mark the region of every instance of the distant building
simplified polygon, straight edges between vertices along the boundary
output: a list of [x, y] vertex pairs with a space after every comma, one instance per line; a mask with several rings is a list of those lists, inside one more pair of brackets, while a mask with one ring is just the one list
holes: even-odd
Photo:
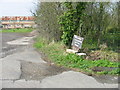
[[1, 27], [5, 29], [19, 28], [30, 28], [35, 26], [34, 17], [32, 16], [2, 16], [4, 17], [0, 18], [0, 27]]

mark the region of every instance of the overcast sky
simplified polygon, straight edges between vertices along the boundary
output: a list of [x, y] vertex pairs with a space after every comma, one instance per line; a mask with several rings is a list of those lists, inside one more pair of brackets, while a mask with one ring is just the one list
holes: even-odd
[[34, 3], [37, 3], [37, 0], [0, 0], [0, 17], [3, 16], [31, 16], [32, 15], [30, 11], [30, 10], [34, 10], [36, 6]]

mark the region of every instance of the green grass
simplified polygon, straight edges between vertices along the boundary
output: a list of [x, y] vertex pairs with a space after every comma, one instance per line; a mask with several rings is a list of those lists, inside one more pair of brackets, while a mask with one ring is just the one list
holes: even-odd
[[69, 54], [65, 52], [66, 48], [66, 46], [62, 43], [61, 42], [57, 43], [53, 43], [47, 44], [47, 42], [46, 41], [41, 39], [42, 38], [37, 38], [35, 44], [34, 42], [34, 47], [35, 47], [44, 53], [49, 57], [47, 58], [54, 62], [58, 65], [61, 65], [66, 67], [79, 69], [80, 71], [85, 72], [91, 74], [108, 74], [119, 75], [120, 73], [120, 69], [118, 68], [111, 71], [94, 72], [93, 73], [92, 68], [97, 67], [118, 67], [120, 64], [120, 63], [116, 62], [114, 62], [107, 60], [94, 60], [96, 61], [89, 60], [85, 60], [82, 56], [78, 56], [74, 54]]
[[23, 33], [30, 32], [34, 29], [28, 28], [23, 28], [21, 29], [13, 29], [1, 30], [0, 32], [14, 32]]

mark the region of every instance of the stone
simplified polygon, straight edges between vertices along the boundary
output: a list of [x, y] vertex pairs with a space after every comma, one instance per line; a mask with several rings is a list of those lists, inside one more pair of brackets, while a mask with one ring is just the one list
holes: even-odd
[[76, 53], [77, 51], [70, 49], [66, 49], [66, 52], [71, 53]]
[[85, 53], [75, 53], [80, 56], [85, 55], [87, 54]]

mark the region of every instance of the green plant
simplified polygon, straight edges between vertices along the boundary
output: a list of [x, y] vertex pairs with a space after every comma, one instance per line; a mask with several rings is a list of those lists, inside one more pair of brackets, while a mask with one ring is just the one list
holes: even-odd
[[115, 75], [113, 74], [120, 75], [120, 68], [113, 70], [107, 73], [112, 74]]
[[71, 44], [74, 34], [76, 34], [77, 31], [79, 27], [82, 22], [80, 19], [82, 18], [80, 17], [84, 15], [83, 10], [85, 10], [85, 7], [86, 3], [80, 2], [77, 3], [76, 8], [73, 8], [72, 3], [73, 2], [65, 2], [64, 5], [66, 6], [67, 10], [67, 12], [66, 10], [62, 16], [60, 16], [59, 21], [60, 26], [61, 24], [61, 28], [63, 32], [62, 37], [61, 37], [63, 41], [66, 45], [71, 46]]
[[97, 74], [108, 74], [108, 71], [100, 71], [102, 72], [97, 72]]
[[40, 37], [39, 38], [35, 38], [36, 42], [34, 43], [34, 47], [39, 48], [37, 49], [44, 47], [45, 47], [46, 43], [46, 41]]
[[92, 61], [93, 60], [87, 60], [85, 59], [81, 56], [79, 56], [75, 54], [69, 54], [65, 52], [66, 47], [65, 46], [64, 44], [60, 42], [56, 43], [53, 43], [49, 44], [45, 43], [45, 40], [41, 40], [41, 38], [39, 39], [35, 39], [38, 41], [33, 45], [37, 48], [38, 48], [49, 57], [47, 58], [52, 61], [58, 65], [60, 65], [71, 68], [76, 68], [88, 73], [104, 74], [109, 74], [118, 75], [120, 73], [120, 69], [114, 69], [111, 71], [107, 71], [95, 72], [91, 69], [93, 68], [96, 67], [106, 67], [110, 68], [108, 67], [116, 68], [120, 66], [120, 63], [118, 62], [113, 62], [108, 60], [104, 60], [104, 59]]

